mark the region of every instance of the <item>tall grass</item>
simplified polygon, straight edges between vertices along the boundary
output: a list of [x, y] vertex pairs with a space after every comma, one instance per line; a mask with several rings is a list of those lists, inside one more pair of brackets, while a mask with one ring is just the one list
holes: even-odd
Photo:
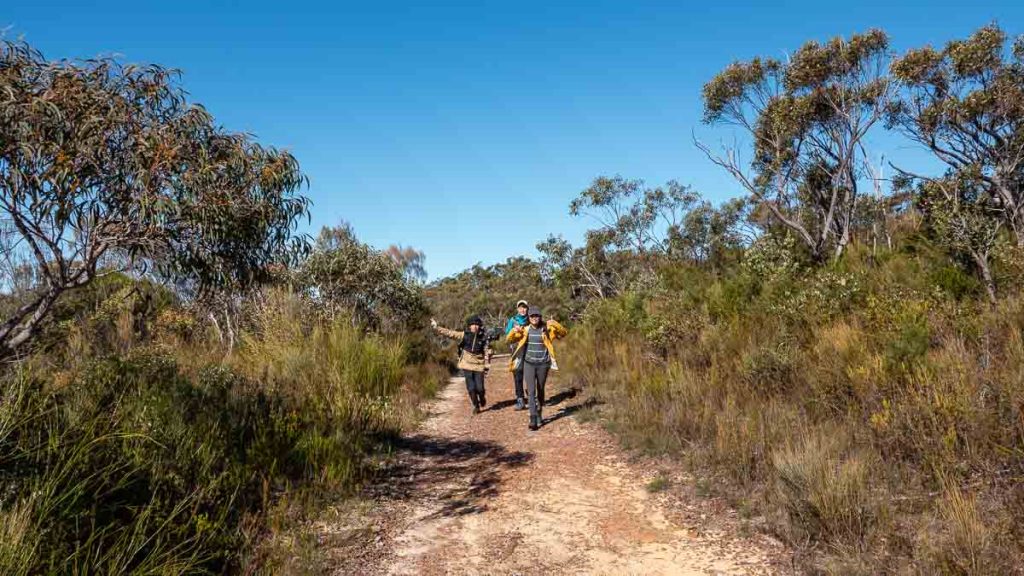
[[996, 573], [1024, 565], [1024, 491], [1024, 299], [1010, 295], [991, 310], [945, 262], [917, 253], [893, 253], [870, 259], [855, 252], [836, 268], [768, 276], [754, 275], [741, 267], [716, 277], [696, 269], [664, 275], [657, 291], [591, 304], [583, 326], [576, 328], [567, 367], [599, 400], [604, 421], [631, 447], [674, 454], [700, 474], [717, 477], [721, 494], [762, 511], [770, 530], [797, 548], [808, 572], [904, 572], [977, 574]]
[[[432, 388], [439, 374], [410, 359], [410, 342], [404, 337], [387, 338], [364, 333], [347, 322], [319, 323], [295, 298], [283, 293], [271, 295], [274, 301], [256, 313], [239, 349], [225, 356], [204, 339], [145, 340], [116, 313], [109, 324], [74, 320], [69, 343], [79, 353], [46, 355], [29, 360], [3, 374], [0, 384], [0, 568], [2, 574], [75, 573], [217, 574], [275, 568], [266, 554], [257, 551], [270, 533], [269, 515], [279, 503], [317, 494], [345, 495], [367, 476], [369, 455], [409, 418], [415, 402]], [[108, 346], [86, 344], [99, 325]]]

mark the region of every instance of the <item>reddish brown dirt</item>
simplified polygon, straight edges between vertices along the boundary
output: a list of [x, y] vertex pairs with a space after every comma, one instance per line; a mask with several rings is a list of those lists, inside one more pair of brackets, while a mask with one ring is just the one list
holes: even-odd
[[595, 424], [579, 422], [575, 416], [583, 401], [572, 391], [559, 390], [557, 375], [549, 384], [549, 400], [544, 412], [546, 424], [537, 432], [527, 430], [528, 412], [514, 411], [511, 377], [505, 372], [488, 378], [488, 409], [474, 417], [461, 380], [455, 378], [433, 404], [418, 433], [403, 439], [386, 480], [376, 485], [371, 497], [374, 535], [357, 550], [348, 550], [340, 573], [407, 575], [495, 574], [673, 574], [766, 574], [775, 572], [769, 561], [773, 548], [762, 539], [731, 534], [727, 522], [716, 530], [698, 529], [681, 514], [679, 498], [651, 493], [645, 488], [656, 473], [627, 458], [608, 434]]

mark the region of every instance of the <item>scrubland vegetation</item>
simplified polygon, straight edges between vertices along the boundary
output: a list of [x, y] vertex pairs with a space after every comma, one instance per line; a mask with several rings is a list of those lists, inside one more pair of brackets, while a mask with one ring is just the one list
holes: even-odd
[[[1024, 224], [1024, 43], [989, 25], [966, 39], [895, 55], [881, 30], [803, 46], [784, 62], [764, 57], [731, 64], [704, 86], [704, 121], [739, 131], [733, 148], [694, 143], [738, 184], [719, 205], [676, 181], [655, 188], [620, 176], [598, 177], [568, 208], [596, 223], [580, 246], [554, 235], [538, 244], [541, 259], [515, 258], [423, 286], [423, 254], [409, 248], [372, 249], [344, 225], [326, 229], [314, 240], [296, 232], [310, 210], [296, 158], [219, 127], [202, 108], [188, 102], [173, 72], [157, 67], [126, 67], [112, 59], [52, 63], [23, 43], [0, 43], [0, 560], [0, 573], [223, 573], [316, 570], [295, 534], [308, 519], [309, 503], [351, 493], [372, 471], [372, 462], [444, 377], [436, 349], [420, 328], [431, 311], [453, 326], [473, 311], [495, 326], [521, 296], [575, 325], [563, 368], [592, 397], [594, 413], [631, 448], [671, 456], [738, 509], [752, 526], [778, 536], [795, 550], [794, 567], [812, 573], [1005, 574], [1024, 566]], [[886, 130], [931, 152], [931, 169], [880, 162], [869, 135]], [[673, 490], [667, 477], [647, 489]]]
[[237, 349], [229, 352], [184, 309], [169, 302], [142, 315], [132, 311], [140, 298], [160, 295], [160, 289], [123, 278], [104, 279], [77, 302], [74, 315], [64, 322], [68, 344], [25, 358], [5, 374], [0, 409], [0, 454], [4, 499], [0, 514], [0, 572], [11, 574], [50, 572], [224, 573], [258, 569], [275, 572], [292, 563], [295, 552], [282, 542], [302, 529], [300, 511], [315, 517], [313, 503], [349, 493], [370, 472], [367, 459], [414, 417], [419, 398], [431, 393], [444, 377], [418, 356], [419, 345], [407, 336], [366, 334], [346, 321], [311, 319], [311, 305], [283, 288], [261, 292], [259, 303], [247, 303]]
[[378, 251], [360, 243], [347, 225], [325, 229], [315, 241], [295, 232], [309, 205], [299, 192], [305, 179], [293, 157], [218, 128], [202, 108], [187, 103], [173, 73], [157, 67], [125, 67], [116, 61], [50, 62], [24, 43], [0, 43], [0, 315], [0, 556], [0, 573], [150, 574], [311, 572], [323, 568], [302, 541], [320, 506], [350, 494], [372, 473], [372, 460], [416, 414], [416, 407], [445, 377], [424, 334], [414, 330], [426, 313], [417, 277], [422, 274], [422, 254], [410, 249]]
[[1020, 488], [1024, 450], [1024, 381], [1021, 376], [1024, 309], [1019, 297], [1006, 297], [990, 308], [979, 285], [939, 255], [917, 252], [911, 239], [900, 239], [893, 250], [873, 256], [853, 249], [840, 266], [788, 271], [762, 276], [742, 265], [716, 277], [695, 270], [666, 272], [652, 292], [625, 295], [592, 305], [574, 343], [570, 369], [601, 403], [599, 412], [627, 445], [649, 452], [675, 454], [700, 474], [720, 480], [711, 484], [745, 514], [763, 517], [761, 526], [807, 554], [803, 568], [840, 573], [914, 572], [931, 573], [1008, 573], [1020, 566], [1024, 505]]
[[[555, 235], [540, 244], [540, 281], [515, 296], [557, 302], [576, 322], [564, 367], [595, 403], [594, 411], [625, 444], [645, 453], [671, 455], [696, 476], [699, 486], [729, 500], [752, 526], [778, 537], [794, 549], [793, 566], [802, 572], [835, 574], [1008, 574], [1024, 567], [1024, 295], [1020, 292], [1023, 254], [1016, 222], [1024, 188], [1024, 40], [1010, 41], [1001, 29], [991, 25], [962, 40], [893, 55], [881, 30], [801, 47], [785, 62], [763, 57], [728, 66], [704, 87], [705, 122], [737, 130], [736, 146], [720, 150], [697, 141], [710, 160], [734, 177], [742, 194], [717, 206], [677, 181], [654, 187], [621, 176], [599, 177], [570, 204], [569, 212], [596, 223], [579, 247]], [[933, 154], [932, 172], [878, 160], [887, 150], [870, 150], [868, 135], [884, 130], [922, 146]], [[447, 282], [454, 298], [465, 298], [470, 277]], [[475, 272], [492, 285], [515, 280], [496, 278], [494, 268]]]

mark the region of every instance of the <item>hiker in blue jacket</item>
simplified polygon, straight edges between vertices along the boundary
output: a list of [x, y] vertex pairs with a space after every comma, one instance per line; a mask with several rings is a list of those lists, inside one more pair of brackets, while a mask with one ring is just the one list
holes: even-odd
[[[529, 322], [527, 314], [529, 306], [527, 300], [519, 300], [516, 304], [517, 314], [509, 318], [506, 327], [505, 333], [506, 339], [510, 332], [517, 327], [526, 326]], [[513, 369], [516, 403], [515, 410], [524, 410], [526, 407], [524, 385], [524, 375], [522, 363], [520, 361]], [[514, 350], [516, 345], [510, 345], [510, 350]]]

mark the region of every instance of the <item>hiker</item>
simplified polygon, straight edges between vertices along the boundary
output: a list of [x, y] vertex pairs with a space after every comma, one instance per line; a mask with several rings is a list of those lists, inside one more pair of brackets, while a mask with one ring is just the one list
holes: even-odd
[[538, 430], [542, 421], [542, 406], [544, 402], [544, 387], [550, 369], [556, 369], [553, 341], [567, 336], [567, 330], [554, 319], [543, 320], [540, 309], [536, 307], [528, 307], [528, 325], [514, 328], [507, 336], [508, 343], [517, 345], [512, 357], [513, 367], [517, 359], [522, 363], [525, 383], [528, 390], [530, 418], [529, 425], [530, 430]]
[[[514, 386], [516, 401], [515, 410], [520, 411], [526, 408], [525, 402], [523, 366], [521, 361], [517, 362], [513, 360], [511, 369], [514, 379]], [[527, 300], [519, 300], [516, 304], [517, 313], [508, 319], [505, 331], [506, 340], [514, 328], [524, 326], [528, 324], [528, 316], [527, 314], [529, 306]], [[516, 348], [515, 344], [510, 344], [510, 351], [514, 353]]]
[[473, 408], [473, 414], [478, 414], [486, 405], [484, 376], [489, 372], [492, 353], [486, 333], [483, 327], [483, 322], [479, 316], [472, 316], [467, 321], [466, 331], [458, 331], [440, 327], [435, 319], [431, 319], [431, 327], [441, 335], [456, 340], [461, 340], [458, 346], [459, 354], [459, 360], [457, 368], [461, 370]]

